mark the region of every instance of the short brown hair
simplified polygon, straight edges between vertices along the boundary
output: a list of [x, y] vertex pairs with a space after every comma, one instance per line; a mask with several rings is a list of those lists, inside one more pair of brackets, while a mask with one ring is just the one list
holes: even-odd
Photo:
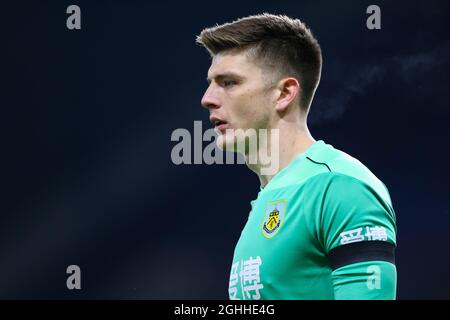
[[284, 15], [265, 14], [248, 16], [232, 22], [204, 29], [197, 37], [196, 42], [205, 47], [212, 56], [224, 51], [232, 49], [238, 49], [249, 50], [254, 62], [279, 77], [292, 76], [298, 80], [302, 89], [300, 104], [303, 110], [307, 113], [320, 79], [322, 62], [321, 50], [319, 44], [305, 24], [298, 19], [293, 19]]

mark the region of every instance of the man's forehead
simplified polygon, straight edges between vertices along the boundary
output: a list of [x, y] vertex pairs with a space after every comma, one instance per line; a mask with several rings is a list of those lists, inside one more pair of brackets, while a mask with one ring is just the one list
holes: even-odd
[[214, 78], [218, 75], [227, 74], [235, 74], [240, 76], [244, 76], [249, 72], [253, 71], [257, 67], [254, 63], [250, 62], [246, 54], [242, 52], [238, 53], [234, 52], [227, 52], [225, 53], [220, 53], [214, 56], [210, 67], [208, 71], [208, 79]]

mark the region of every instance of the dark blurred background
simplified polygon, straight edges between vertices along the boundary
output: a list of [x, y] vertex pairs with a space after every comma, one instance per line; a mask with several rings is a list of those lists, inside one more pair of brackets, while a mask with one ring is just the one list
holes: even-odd
[[[193, 132], [194, 120], [203, 121], [203, 129], [209, 128], [208, 113], [199, 104], [207, 84], [205, 80], [210, 61], [207, 51], [195, 44], [195, 37], [203, 28], [251, 14], [266, 12], [285, 14], [305, 20], [322, 45], [324, 62], [322, 78], [309, 118], [310, 131], [316, 140], [322, 139], [364, 162], [389, 188], [397, 215], [398, 235], [397, 259], [399, 299], [450, 299], [450, 172], [450, 109], [448, 96], [450, 92], [450, 4], [446, 1], [304, 1], [297, 0], [209, 1], [20, 1], [1, 4], [1, 120], [0, 299], [226, 299], [233, 250], [260, 186], [258, 178], [243, 165], [174, 165], [171, 160], [171, 133], [179, 127]], [[82, 272], [82, 290], [67, 290], [66, 285], [66, 267], [79, 264]], [[81, 30], [68, 30], [66, 9], [71, 3], [81, 7]], [[366, 9], [371, 3], [381, 7], [381, 30], [368, 30]]]

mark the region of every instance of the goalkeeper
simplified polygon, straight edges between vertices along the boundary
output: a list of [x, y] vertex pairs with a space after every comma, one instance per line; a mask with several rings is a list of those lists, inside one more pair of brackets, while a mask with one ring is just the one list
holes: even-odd
[[[208, 72], [208, 87], [200, 103], [208, 110], [218, 136], [216, 141], [220, 148], [226, 150], [242, 150], [249, 168], [259, 176], [261, 190], [252, 204], [246, 224], [237, 243], [231, 264], [228, 292], [231, 299], [395, 299], [397, 276], [394, 257], [396, 242], [396, 227], [395, 214], [387, 188], [366, 166], [356, 159], [322, 140], [315, 140], [307, 128], [307, 116], [321, 75], [322, 59], [320, 46], [308, 28], [300, 20], [278, 15], [265, 14], [251, 16], [203, 30], [196, 40], [211, 53], [212, 62]], [[253, 155], [271, 150], [273, 139], [259, 140], [256, 151], [248, 147], [249, 139], [236, 134], [237, 129], [267, 130], [270, 136], [277, 132], [279, 137], [277, 158], [278, 170], [270, 174], [263, 174], [261, 161], [251, 162]]]

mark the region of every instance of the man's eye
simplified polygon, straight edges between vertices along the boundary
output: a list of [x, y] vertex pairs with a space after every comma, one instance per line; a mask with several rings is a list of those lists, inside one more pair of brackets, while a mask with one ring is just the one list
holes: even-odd
[[236, 81], [232, 80], [224, 80], [223, 83], [224, 86], [227, 87], [234, 85], [238, 84], [237, 83]]

